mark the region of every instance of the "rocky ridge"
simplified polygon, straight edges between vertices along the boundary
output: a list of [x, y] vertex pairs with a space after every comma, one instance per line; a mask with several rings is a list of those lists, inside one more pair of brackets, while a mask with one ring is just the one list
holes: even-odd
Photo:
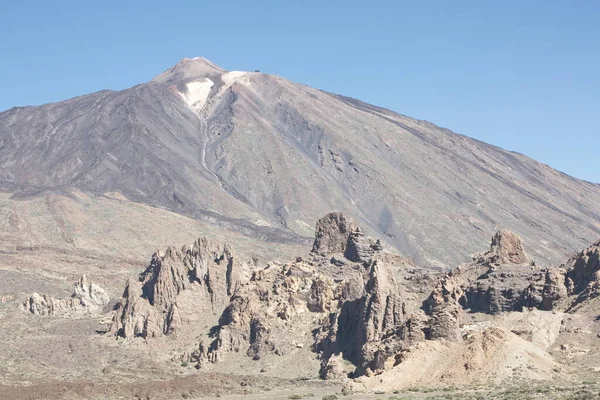
[[146, 338], [176, 333], [181, 324], [188, 324], [196, 319], [223, 309], [228, 302], [231, 295], [236, 292], [242, 271], [248, 267], [234, 255], [230, 246], [217, 244], [205, 238], [200, 238], [190, 246], [183, 246], [180, 251], [170, 246], [165, 252], [157, 251], [152, 257], [150, 264], [138, 279], [130, 279], [127, 283], [121, 299], [117, 304], [110, 333], [127, 338], [140, 336]]
[[[533, 308], [558, 310], [566, 295], [578, 299], [584, 294], [590, 299], [598, 281], [598, 246], [591, 247], [560, 268], [542, 270], [529, 260], [519, 235], [502, 230], [492, 237], [489, 251], [447, 273], [435, 273], [418, 267], [410, 260], [384, 250], [380, 242], [367, 237], [355, 223], [340, 213], [331, 213], [318, 221], [313, 248], [307, 257], [284, 263], [273, 261], [263, 266], [240, 262], [229, 245], [218, 245], [204, 238], [178, 252], [175, 248], [155, 253], [149, 266], [138, 280], [130, 280], [116, 309], [110, 334], [127, 338], [141, 336], [148, 340], [176, 336], [182, 331], [190, 331], [182, 345], [188, 349], [175, 358], [210, 370], [215, 363], [225, 363], [234, 354], [243, 354], [251, 360], [293, 357], [299, 351], [310, 351], [320, 362], [320, 377], [327, 379], [366, 376], [382, 373], [413, 357], [411, 352], [422, 347], [423, 343], [440, 341], [465, 346], [477, 339], [494, 338], [503, 349], [516, 338], [507, 329], [490, 327], [480, 334], [467, 327], [466, 322], [470, 315], [480, 314], [494, 316]], [[207, 320], [214, 324], [207, 331], [201, 327]], [[214, 318], [201, 318], [208, 309]]]

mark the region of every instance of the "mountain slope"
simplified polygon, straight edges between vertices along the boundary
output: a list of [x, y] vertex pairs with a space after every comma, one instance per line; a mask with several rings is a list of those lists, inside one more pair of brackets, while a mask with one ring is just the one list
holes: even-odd
[[0, 114], [0, 187], [20, 197], [50, 190], [68, 191], [75, 188], [92, 193], [118, 192], [133, 201], [146, 203], [208, 220], [268, 240], [300, 242], [313, 233], [312, 221], [335, 209], [354, 216], [362, 226], [420, 264], [445, 267], [464, 260], [465, 255], [477, 251], [500, 226], [520, 233], [535, 259], [555, 263], [600, 235], [600, 187], [568, 176], [524, 156], [356, 100], [310, 88], [277, 77], [253, 72], [226, 71], [204, 59], [185, 59], [150, 82], [119, 92], [105, 91], [49, 105], [13, 109]]

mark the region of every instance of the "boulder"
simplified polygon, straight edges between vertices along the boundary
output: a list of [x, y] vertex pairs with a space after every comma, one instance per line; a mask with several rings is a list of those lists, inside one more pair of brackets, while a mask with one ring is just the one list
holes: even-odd
[[348, 236], [347, 244], [344, 253], [344, 257], [349, 260], [355, 262], [365, 262], [372, 258], [374, 254], [382, 249], [381, 243], [379, 240], [376, 242], [366, 236], [358, 226], [356, 229], [351, 232]]

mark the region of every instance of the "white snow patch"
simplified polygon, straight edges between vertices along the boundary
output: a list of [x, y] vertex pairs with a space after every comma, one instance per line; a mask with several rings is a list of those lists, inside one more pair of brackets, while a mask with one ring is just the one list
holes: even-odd
[[218, 93], [215, 96], [215, 98], [220, 98], [226, 90], [230, 88], [235, 82], [239, 82], [247, 86], [251, 83], [246, 71], [231, 71], [221, 75], [221, 80], [223, 81], [223, 85], [219, 89]]
[[194, 111], [199, 112], [204, 106], [207, 100], [209, 94], [211, 90], [214, 85], [213, 81], [207, 78], [204, 78], [199, 80], [190, 82], [186, 84], [187, 92], [180, 94], [184, 100]]
[[225, 85], [225, 86], [229, 87], [230, 86], [238, 80], [238, 79], [247, 75], [247, 72], [243, 71], [231, 71], [222, 75], [222, 79]]

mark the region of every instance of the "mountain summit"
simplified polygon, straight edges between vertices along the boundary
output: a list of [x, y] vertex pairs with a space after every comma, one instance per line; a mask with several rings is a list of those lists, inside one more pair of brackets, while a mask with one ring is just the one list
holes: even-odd
[[16, 196], [29, 196], [50, 191], [80, 190], [91, 194], [118, 193], [131, 201], [161, 207], [236, 230], [262, 240], [308, 243], [314, 231], [313, 221], [331, 211], [343, 211], [357, 220], [369, 232], [424, 266], [451, 266], [478, 250], [499, 227], [521, 233], [533, 259], [555, 263], [600, 235], [600, 187], [566, 175], [526, 157], [372, 105], [258, 72], [226, 71], [204, 58], [184, 59], [149, 82], [118, 92], [104, 91], [38, 107], [15, 108], [0, 114], [0, 187]]
[[226, 71], [210, 61], [201, 57], [196, 57], [194, 58], [184, 58], [174, 66], [170, 68], [166, 71], [154, 78], [153, 81], [169, 84], [178, 83], [196, 79], [205, 78], [212, 76], [219, 76], [226, 72]]

